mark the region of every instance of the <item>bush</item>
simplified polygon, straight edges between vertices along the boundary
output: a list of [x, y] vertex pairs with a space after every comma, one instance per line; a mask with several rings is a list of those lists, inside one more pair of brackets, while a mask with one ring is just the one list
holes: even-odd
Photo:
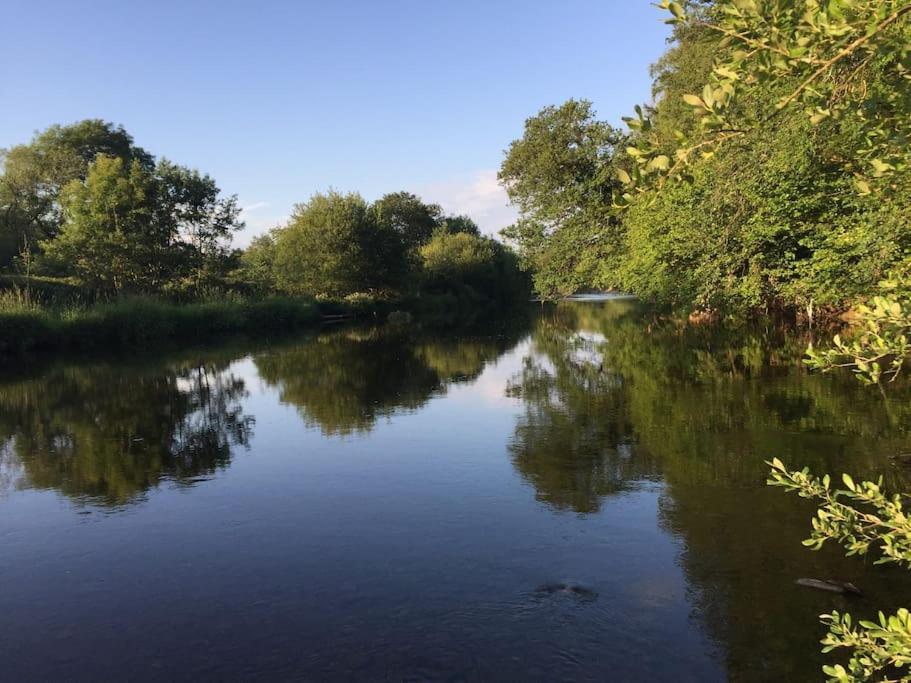
[[528, 279], [519, 271], [517, 259], [509, 250], [495, 240], [468, 233], [451, 233], [439, 231], [420, 250], [423, 286], [431, 292], [443, 292], [447, 291], [466, 294], [471, 290], [480, 298], [500, 301], [513, 300], [528, 293]]

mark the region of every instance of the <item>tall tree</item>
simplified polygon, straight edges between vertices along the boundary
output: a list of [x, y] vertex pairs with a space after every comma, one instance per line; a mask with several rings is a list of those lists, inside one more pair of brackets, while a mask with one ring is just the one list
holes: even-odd
[[406, 192], [388, 193], [374, 203], [373, 207], [379, 224], [397, 233], [407, 249], [415, 249], [428, 241], [442, 220], [442, 210], [440, 206], [435, 204], [426, 204], [416, 195]]
[[85, 180], [90, 165], [98, 154], [119, 158], [128, 164], [135, 161], [143, 168], [150, 170], [154, 164], [153, 156], [135, 144], [123, 127], [97, 119], [89, 119], [67, 126], [55, 125], [36, 135], [31, 142], [0, 151], [3, 172], [0, 176], [0, 268], [9, 266], [23, 249], [36, 249], [40, 241], [54, 237], [58, 232], [62, 219], [58, 198], [61, 189], [73, 180]]
[[100, 155], [89, 167], [85, 180], [74, 179], [59, 193], [63, 222], [58, 235], [41, 243], [48, 267], [65, 274], [74, 275], [84, 282], [98, 289], [154, 291], [187, 279], [198, 285], [204, 264], [225, 257], [232, 231], [241, 226], [235, 197], [219, 198], [219, 190], [211, 178], [164, 161], [152, 170], [139, 160], [128, 162], [121, 158]]
[[155, 182], [153, 174], [137, 162], [126, 163], [120, 158], [100, 156], [91, 166], [85, 182], [74, 180], [63, 189], [60, 197], [65, 224], [58, 238], [43, 243], [47, 259], [66, 272], [71, 272], [84, 282], [98, 288], [118, 291], [129, 288], [151, 289], [160, 283], [163, 273], [158, 255], [166, 250], [169, 236], [155, 220]]
[[292, 293], [343, 296], [356, 292], [377, 291], [393, 288], [402, 282], [407, 270], [406, 249], [401, 234], [385, 221], [378, 221], [376, 211], [358, 194], [342, 194], [332, 191], [326, 194], [316, 194], [307, 202], [296, 206], [288, 224], [276, 233], [275, 268], [278, 286]]
[[498, 176], [520, 212], [520, 220], [503, 234], [516, 244], [525, 265], [534, 271], [536, 288], [544, 296], [557, 296], [590, 286], [607, 286], [611, 285], [609, 264], [615, 251], [622, 245], [622, 226], [611, 210], [610, 200], [618, 185], [615, 172], [615, 162], [624, 141], [624, 136], [607, 124], [597, 120], [590, 102], [571, 100], [558, 107], [548, 107], [526, 121], [523, 137], [510, 145]]

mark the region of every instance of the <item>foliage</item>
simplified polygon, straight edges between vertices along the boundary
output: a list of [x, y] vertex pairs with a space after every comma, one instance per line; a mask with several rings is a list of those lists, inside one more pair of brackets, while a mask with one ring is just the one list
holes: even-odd
[[439, 222], [439, 229], [452, 234], [464, 233], [476, 236], [480, 236], [480, 230], [478, 226], [469, 216], [463, 215], [456, 215], [452, 216], [444, 216]]
[[861, 381], [868, 384], [877, 384], [887, 377], [889, 382], [897, 379], [911, 351], [908, 336], [911, 325], [911, 311], [906, 304], [880, 296], [867, 305], [859, 305], [856, 310], [857, 318], [853, 321], [855, 333], [850, 339], [843, 339], [839, 334], [834, 337], [832, 347], [820, 351], [810, 348], [808, 352], [807, 365], [815, 370], [829, 371], [836, 368], [850, 368]]
[[15, 262], [23, 250], [37, 250], [39, 241], [53, 238], [59, 231], [62, 219], [58, 198], [60, 192], [69, 182], [85, 179], [89, 167], [99, 154], [120, 159], [128, 166], [135, 161], [144, 169], [151, 170], [154, 160], [150, 154], [134, 144], [133, 139], [122, 127], [92, 118], [67, 126], [53, 126], [35, 136], [31, 142], [0, 151], [3, 172], [0, 176], [0, 267], [7, 267]]
[[331, 192], [324, 194], [315, 194], [308, 202], [297, 205], [288, 224], [276, 234], [275, 268], [278, 286], [289, 293], [321, 294], [341, 297], [355, 292], [382, 291], [397, 287], [403, 282], [407, 272], [406, 246], [391, 224], [379, 222], [367, 202], [360, 195]]
[[68, 126], [54, 126], [37, 135], [29, 144], [16, 146], [3, 153], [3, 172], [0, 176], [0, 268], [14, 267], [30, 278], [34, 269], [55, 275], [74, 276], [91, 290], [174, 291], [197, 290], [209, 282], [222, 278], [232, 255], [228, 247], [232, 232], [242, 226], [235, 197], [222, 198], [213, 178], [162, 159], [157, 165], [153, 156], [133, 143], [132, 137], [121, 127], [99, 120], [87, 120]]
[[274, 231], [255, 237], [247, 248], [241, 253], [239, 271], [236, 275], [236, 279], [249, 286], [255, 291], [262, 292], [276, 291], [276, 273], [275, 264], [277, 231]]
[[678, 2], [663, 0], [659, 5], [670, 13], [670, 24], [697, 26], [717, 35], [721, 49], [718, 54], [710, 77], [700, 92], [683, 95], [700, 122], [700, 133], [692, 138], [681, 132], [673, 160], [656, 145], [650, 120], [639, 110], [629, 125], [643, 133], [633, 154], [636, 162], [622, 177], [633, 189], [649, 176], [657, 177], [659, 187], [665, 177], [678, 174], [700, 157], [709, 157], [723, 144], [762, 128], [782, 111], [799, 108], [814, 126], [830, 119], [853, 131], [854, 153], [841, 161], [855, 175], [857, 188], [863, 195], [873, 191], [870, 184], [908, 167], [911, 129], [911, 44], [910, 4], [905, 0], [845, 0], [794, 2], [783, 0], [727, 0], [689, 12]]
[[503, 300], [513, 300], [528, 291], [518, 270], [515, 257], [509, 250], [495, 240], [466, 232], [449, 232], [440, 228], [429, 242], [420, 248], [423, 285], [432, 291], [457, 289], [461, 286], [470, 287], [480, 294]]
[[468, 216], [444, 216], [439, 206], [426, 204], [413, 194], [402, 192], [388, 194], [373, 204], [367, 203], [359, 194], [315, 194], [308, 203], [298, 205], [288, 224], [253, 242], [241, 257], [240, 279], [257, 290], [276, 289], [283, 292], [330, 297], [347, 297], [357, 294], [409, 297], [422, 291], [470, 293], [473, 300], [506, 301], [527, 293], [528, 287], [513, 254], [498, 242], [481, 236], [477, 225]]
[[[637, 107], [626, 136], [595, 119], [587, 103], [574, 101], [546, 109], [526, 123], [525, 135], [508, 149], [500, 177], [520, 211], [520, 221], [507, 231], [544, 296], [556, 296], [586, 287], [622, 289], [659, 304], [683, 308], [713, 308], [735, 313], [844, 308], [869, 295], [890, 272], [909, 271], [911, 172], [908, 162], [911, 103], [908, 66], [911, 25], [906, 0], [839, 0], [795, 3], [782, 0], [730, 0], [710, 2], [661, 3], [671, 14], [674, 41], [652, 70], [654, 104]], [[611, 130], [613, 148], [596, 145]]]
[[432, 286], [446, 285], [455, 282], [477, 283], [491, 279], [494, 257], [494, 247], [491, 240], [487, 240], [464, 233], [439, 232], [420, 249], [425, 280]]
[[124, 164], [121, 158], [101, 156], [91, 165], [85, 183], [75, 180], [63, 189], [61, 200], [65, 226], [58, 237], [42, 244], [48, 261], [59, 263], [61, 270], [70, 271], [91, 286], [119, 290], [132, 285], [140, 289], [150, 289], [161, 282], [161, 268], [156, 256], [167, 247], [167, 235], [155, 230], [154, 213], [154, 180], [151, 172], [137, 163]]
[[429, 241], [434, 231], [442, 221], [442, 208], [435, 204], [426, 204], [416, 195], [406, 192], [398, 192], [385, 195], [373, 204], [378, 224], [396, 234], [408, 250], [415, 249]]
[[882, 556], [876, 560], [876, 564], [897, 563], [911, 568], [911, 521], [906, 516], [901, 495], [886, 496], [882, 490], [882, 480], [878, 483], [866, 481], [857, 483], [847, 474], [841, 476], [845, 489], [834, 489], [829, 474], [819, 478], [810, 474], [808, 469], [791, 472], [776, 458], [770, 463], [772, 468], [769, 483], [806, 498], [818, 500], [822, 503], [813, 522], [813, 534], [803, 544], [818, 551], [828, 539], [834, 540], [845, 547], [848, 555], [866, 555], [874, 546]]
[[823, 642], [826, 653], [838, 648], [850, 648], [854, 653], [849, 661], [847, 669], [840, 664], [824, 666], [823, 670], [834, 682], [845, 683], [870, 680], [885, 673], [886, 677], [880, 680], [899, 680], [905, 682], [911, 679], [911, 673], [901, 673], [897, 679], [892, 672], [911, 667], [911, 612], [903, 608], [888, 617], [881, 611], [878, 615], [878, 622], [861, 621], [854, 627], [851, 615], [834, 612], [821, 616], [822, 621], [829, 626], [829, 632]]
[[[895, 563], [911, 569], [911, 524], [904, 506], [906, 496], [895, 494], [889, 497], [882, 491], [882, 480], [876, 483], [868, 481], [857, 483], [846, 473], [842, 478], [845, 489], [835, 489], [828, 474], [821, 478], [811, 475], [808, 468], [798, 471], [789, 471], [777, 457], [771, 463], [770, 484], [821, 503], [813, 522], [813, 533], [803, 544], [818, 551], [826, 541], [833, 540], [846, 548], [848, 555], [866, 555], [874, 548], [879, 554], [876, 564]], [[896, 669], [911, 668], [911, 617], [906, 609], [900, 609], [896, 615], [887, 617], [880, 611], [879, 622], [861, 621], [854, 626], [850, 615], [833, 612], [821, 617], [830, 630], [823, 641], [825, 653], [843, 647], [852, 651], [847, 669], [840, 665], [828, 666], [823, 668], [832, 681], [865, 681], [879, 675], [886, 680], [897, 674], [903, 682], [911, 679], [911, 670], [895, 674]]]
[[89, 165], [85, 181], [73, 180], [60, 193], [63, 222], [57, 237], [40, 243], [44, 250], [46, 267], [76, 276], [91, 287], [110, 290], [158, 291], [184, 278], [192, 278], [198, 286], [206, 261], [225, 259], [227, 242], [232, 232], [241, 226], [237, 221], [239, 212], [235, 198], [218, 199], [219, 190], [211, 178], [164, 161], [151, 170], [134, 160], [128, 164], [118, 157], [99, 156]]
[[[441, 208], [407, 192], [390, 193], [370, 205], [357, 194], [322, 193], [297, 206], [289, 223], [255, 239], [246, 250], [231, 250], [231, 235], [243, 226], [236, 196], [224, 197], [212, 177], [152, 155], [136, 145], [124, 128], [99, 120], [87, 120], [68, 126], [52, 126], [27, 144], [0, 151], [0, 269], [24, 278], [26, 295], [36, 277], [66, 280], [80, 290], [82, 301], [116, 298], [124, 293], [163, 295], [173, 300], [195, 300], [215, 291], [263, 295], [278, 293], [336, 298], [361, 293], [371, 301], [377, 296], [410, 297], [436, 276], [424, 278], [420, 251], [438, 232], [481, 240], [479, 228], [469, 216], [445, 216]], [[510, 286], [522, 281], [511, 253], [491, 243], [490, 267], [498, 276], [485, 278], [484, 287]], [[489, 290], [477, 293], [488, 299], [505, 299], [510, 293]]]
[[547, 107], [526, 121], [523, 137], [510, 145], [498, 176], [520, 213], [520, 220], [504, 231], [504, 237], [516, 244], [524, 266], [534, 273], [535, 287], [542, 296], [550, 298], [574, 292], [582, 287], [610, 285], [605, 274], [622, 242], [617, 220], [610, 208], [610, 199], [618, 184], [614, 174], [614, 164], [624, 137], [609, 125], [597, 120], [590, 102], [571, 100], [559, 107]]

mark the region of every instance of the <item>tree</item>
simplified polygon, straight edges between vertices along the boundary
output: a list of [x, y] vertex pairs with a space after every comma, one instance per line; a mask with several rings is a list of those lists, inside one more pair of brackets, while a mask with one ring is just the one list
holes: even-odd
[[622, 241], [622, 226], [611, 209], [610, 198], [619, 186], [614, 167], [625, 137], [607, 124], [596, 120], [591, 102], [571, 100], [558, 107], [547, 107], [526, 122], [523, 137], [510, 145], [498, 176], [520, 213], [520, 221], [504, 231], [504, 236], [517, 245], [523, 264], [534, 272], [535, 287], [545, 297], [560, 296], [588, 286], [610, 286], [610, 265]]
[[276, 231], [274, 230], [263, 235], [257, 236], [243, 252], [240, 259], [240, 277], [243, 282], [262, 292], [268, 292], [274, 290], [276, 286], [275, 267], [276, 243]]
[[63, 189], [60, 199], [65, 223], [59, 236], [42, 244], [47, 260], [72, 273], [95, 288], [119, 291], [126, 288], [151, 289], [160, 284], [164, 273], [158, 256], [167, 249], [168, 235], [155, 219], [155, 181], [153, 175], [138, 162], [125, 163], [121, 158], [99, 156], [90, 169], [85, 182], [74, 180]]
[[424, 280], [431, 287], [444, 287], [459, 283], [473, 285], [482, 289], [489, 289], [494, 279], [494, 265], [495, 253], [492, 241], [464, 233], [454, 234], [440, 231], [420, 250], [423, 266]]
[[440, 222], [440, 228], [446, 232], [453, 234], [457, 234], [462, 233], [476, 236], [480, 236], [480, 229], [473, 219], [465, 215], [445, 216]]
[[288, 224], [276, 233], [275, 269], [278, 285], [286, 291], [298, 294], [345, 296], [356, 292], [383, 291], [401, 284], [407, 271], [406, 248], [401, 236], [389, 223], [377, 221], [375, 212], [360, 195], [331, 192], [324, 194], [316, 194], [307, 202], [296, 206]]
[[166, 226], [170, 245], [175, 252], [179, 249], [184, 257], [176, 265], [171, 277], [179, 275], [198, 288], [208, 276], [223, 276], [233, 233], [244, 226], [239, 219], [240, 211], [236, 196], [220, 197], [220, 190], [212, 177], [162, 159], [156, 166], [156, 219]]
[[[632, 208], [623, 218], [628, 230], [627, 258], [623, 260], [622, 287], [663, 303], [747, 310], [841, 308], [870, 293], [891, 270], [907, 269], [909, 204], [896, 189], [908, 186], [907, 165], [895, 160], [907, 148], [904, 122], [892, 124], [898, 110], [909, 111], [901, 35], [907, 35], [907, 20], [887, 21], [899, 3], [841, 2], [808, 5], [804, 14], [797, 4], [770, 0], [760, 2], [662, 3], [671, 13], [675, 43], [654, 69], [657, 103], [627, 119], [633, 133], [627, 163], [616, 172], [626, 187], [614, 197], [615, 206]], [[873, 145], [892, 161], [881, 174], [869, 160]], [[885, 204], [871, 189], [872, 175], [882, 175], [881, 187], [894, 198]], [[671, 177], [688, 181], [669, 186]]]
[[85, 182], [75, 178], [59, 194], [63, 220], [58, 237], [41, 242], [48, 267], [69, 274], [98, 289], [111, 290], [158, 291], [167, 285], [174, 286], [182, 277], [199, 285], [204, 266], [226, 256], [226, 247], [232, 231], [240, 227], [236, 198], [219, 199], [219, 190], [211, 178], [163, 161], [153, 171], [137, 159], [126, 163], [122, 158], [99, 155], [89, 167]]
[[8, 267], [23, 248], [35, 249], [40, 241], [52, 238], [59, 232], [62, 219], [58, 198], [61, 189], [73, 180], [84, 180], [91, 164], [98, 154], [122, 159], [128, 165], [135, 160], [143, 169], [150, 170], [155, 162], [150, 154], [134, 144], [133, 139], [122, 127], [97, 119], [89, 119], [67, 126], [53, 126], [35, 136], [31, 142], [0, 151], [3, 172], [0, 176], [0, 267]]
[[641, 134], [634, 156], [636, 163], [622, 176], [628, 187], [647, 190], [652, 176], [661, 187], [665, 178], [680, 174], [698, 158], [712, 154], [721, 146], [762, 128], [784, 111], [801, 110], [814, 125], [833, 120], [854, 142], [853, 154], [842, 159], [843, 165], [855, 175], [857, 190], [864, 195], [872, 192], [871, 183], [894, 190], [907, 189], [906, 181], [896, 180], [892, 173], [908, 169], [911, 133], [911, 97], [907, 83], [911, 78], [911, 21], [911, 4], [904, 0], [839, 0], [825, 3], [809, 2], [804, 5], [782, 0], [726, 0], [690, 12], [679, 2], [664, 0], [659, 4], [671, 14], [668, 22], [714, 33], [722, 46], [703, 89], [683, 95], [699, 122], [698, 132], [693, 138], [681, 133], [672, 160], [658, 149], [652, 121], [640, 111], [627, 121]]
[[388, 193], [373, 204], [378, 224], [396, 233], [407, 249], [415, 249], [426, 243], [431, 237], [435, 229], [440, 225], [442, 217], [442, 208], [435, 204], [426, 204], [416, 195], [406, 192]]
[[518, 267], [517, 259], [506, 247], [492, 239], [465, 232], [451, 233], [440, 228], [427, 244], [420, 248], [424, 286], [430, 290], [443, 291], [456, 291], [467, 286], [477, 294], [496, 300], [511, 300], [526, 294], [528, 289]]

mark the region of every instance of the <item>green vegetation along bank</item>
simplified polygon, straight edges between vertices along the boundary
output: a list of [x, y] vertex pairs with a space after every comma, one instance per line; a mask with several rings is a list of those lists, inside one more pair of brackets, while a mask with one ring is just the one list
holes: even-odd
[[541, 295], [554, 297], [586, 287], [617, 288], [666, 307], [691, 311], [709, 309], [735, 317], [777, 311], [812, 319], [827, 311], [835, 315], [876, 293], [884, 281], [911, 292], [911, 165], [909, 159], [911, 132], [911, 2], [892, 0], [837, 0], [830, 2], [785, 2], [780, 0], [662, 2], [674, 30], [668, 49], [652, 69], [654, 101], [631, 109], [626, 127], [599, 119], [590, 101], [572, 100], [545, 108], [527, 120], [523, 135], [509, 146], [499, 176], [520, 211], [520, 220], [507, 230]]
[[484, 235], [469, 217], [445, 215], [441, 208], [406, 192], [389, 193], [373, 203], [356, 194], [318, 193], [296, 206], [288, 223], [254, 239], [245, 250], [232, 247], [232, 237], [244, 226], [236, 196], [224, 196], [212, 177], [154, 156], [136, 144], [124, 128], [99, 120], [87, 120], [66, 126], [52, 126], [29, 141], [0, 152], [0, 352], [70, 347], [95, 348], [199, 340], [233, 332], [278, 332], [316, 323], [328, 315], [386, 316], [398, 307], [435, 325], [482, 314], [528, 299], [531, 284], [510, 248]]

